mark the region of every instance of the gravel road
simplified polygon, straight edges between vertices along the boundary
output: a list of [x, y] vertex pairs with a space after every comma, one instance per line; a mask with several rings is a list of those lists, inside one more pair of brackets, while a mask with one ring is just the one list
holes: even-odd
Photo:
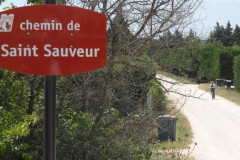
[[[162, 84], [168, 89], [172, 91], [167, 95], [172, 99], [177, 102], [178, 107], [182, 107], [181, 112], [187, 116], [191, 124], [194, 134], [194, 142], [197, 142], [197, 145], [192, 154], [197, 160], [240, 160], [240, 106], [237, 105], [223, 98], [218, 96], [212, 101], [210, 94], [198, 89], [198, 85], [181, 84], [181, 83], [173, 85], [162, 81]], [[185, 97], [172, 92], [180, 92], [180, 94], [185, 94], [200, 98]], [[157, 76], [162, 79], [169, 80], [165, 77]]]

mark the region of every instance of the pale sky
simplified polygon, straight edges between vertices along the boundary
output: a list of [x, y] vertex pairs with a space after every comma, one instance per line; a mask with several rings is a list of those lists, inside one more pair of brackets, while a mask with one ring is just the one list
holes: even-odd
[[197, 13], [198, 14], [200, 13], [202, 18], [204, 18], [204, 20], [202, 22], [204, 27], [204, 31], [205, 33], [209, 33], [209, 31], [213, 30], [216, 25], [216, 22], [219, 22], [219, 24], [224, 26], [225, 27], [228, 21], [229, 20], [233, 29], [234, 29], [236, 24], [238, 24], [240, 27], [240, 19], [239, 15], [240, 11], [240, 0], [204, 0], [204, 1], [202, 5]]
[[[203, 4], [202, 5], [196, 13], [195, 18], [199, 18], [203, 20], [202, 21], [198, 23], [195, 24], [194, 30], [196, 30], [201, 37], [207, 37], [207, 36], [212, 29], [213, 31], [215, 24], [216, 26], [216, 22], [220, 22], [220, 25], [226, 26], [226, 25], [229, 19], [233, 29], [237, 23], [240, 27], [240, 16], [239, 18], [240, 12], [240, 0], [204, 0]], [[10, 6], [10, 3], [14, 3], [18, 7], [26, 5], [26, 0], [5, 0], [5, 1], [0, 7], [0, 11], [3, 11], [4, 6]]]

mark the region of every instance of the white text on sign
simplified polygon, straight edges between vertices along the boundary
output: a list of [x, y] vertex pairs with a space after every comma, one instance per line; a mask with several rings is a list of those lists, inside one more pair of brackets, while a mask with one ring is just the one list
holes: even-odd
[[[58, 22], [55, 22], [55, 20], [53, 20], [49, 22], [31, 22], [28, 20], [24, 21], [26, 22], [21, 22], [19, 27], [20, 27], [21, 30], [31, 30], [40, 31], [38, 30], [43, 31], [59, 31], [63, 30], [63, 24]], [[72, 20], [67, 24], [66, 29], [70, 31], [79, 31], [80, 29], [80, 24], [75, 22]]]
[[[100, 48], [75, 48], [72, 46], [71, 46], [67, 48], [61, 48], [51, 47], [53, 46], [49, 44], [45, 44], [43, 48], [45, 52], [43, 55], [45, 57], [64, 57], [68, 58], [69, 57], [77, 57], [82, 58], [80, 57], [94, 58], [98, 57], [99, 51], [100, 53]], [[28, 45], [25, 47], [22, 46], [22, 44], [19, 44], [18, 47], [11, 47], [7, 44], [2, 44], [4, 45], [1, 45], [0, 57], [39, 57], [39, 54], [36, 52], [40, 49], [35, 45], [32, 46]]]

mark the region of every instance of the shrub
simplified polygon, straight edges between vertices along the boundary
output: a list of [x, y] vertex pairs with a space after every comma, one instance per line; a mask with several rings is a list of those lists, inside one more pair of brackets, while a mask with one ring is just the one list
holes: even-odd
[[233, 68], [233, 60], [236, 55], [239, 55], [240, 51], [240, 50], [239, 46], [233, 46], [231, 47], [225, 47], [220, 51], [219, 56], [219, 75], [218, 79], [219, 78], [225, 79], [232, 80], [234, 79]]
[[233, 68], [234, 76], [234, 85], [237, 91], [240, 91], [240, 55], [236, 56], [235, 55]]
[[179, 76], [186, 76], [192, 78], [196, 78], [200, 82], [207, 82], [219, 78], [233, 80], [234, 75], [233, 74], [233, 60], [234, 56], [239, 55], [240, 51], [240, 47], [238, 46], [225, 47], [218, 43], [212, 44], [200, 44], [192, 46], [186, 46], [186, 47], [170, 49], [161, 51], [162, 52], [160, 57], [159, 64], [164, 71], [170, 72], [175, 74]]
[[94, 116], [90, 113], [84, 113], [80, 111], [77, 112], [72, 109], [67, 108], [59, 115], [58, 120], [59, 125], [57, 131], [57, 156], [60, 159], [70, 159], [93, 160], [120, 159], [142, 160], [151, 155], [150, 147], [144, 137], [140, 138], [148, 131], [147, 125], [144, 125], [145, 117], [141, 115], [135, 116], [129, 116], [128, 118], [120, 119], [119, 118], [116, 110], [112, 111], [107, 117], [111, 116], [113, 121], [117, 120], [120, 123], [116, 123], [113, 125], [109, 125], [104, 117], [100, 121], [93, 131], [94, 120]]
[[155, 80], [151, 80], [150, 83], [151, 83], [151, 87], [148, 94], [148, 98], [150, 99], [149, 105], [150, 105], [152, 110], [154, 111], [158, 111], [163, 112], [166, 110], [166, 99], [160, 84]]

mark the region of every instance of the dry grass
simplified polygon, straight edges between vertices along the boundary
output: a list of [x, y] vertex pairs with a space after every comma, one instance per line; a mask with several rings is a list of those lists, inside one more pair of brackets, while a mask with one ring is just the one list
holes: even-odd
[[[215, 92], [215, 94], [231, 101], [232, 102], [237, 103], [235, 104], [240, 105], [240, 93], [235, 91], [234, 89], [231, 89], [223, 87], [216, 87]], [[201, 89], [205, 91], [210, 92], [209, 87], [210, 84], [208, 84], [204, 83], [206, 84], [201, 84], [199, 85], [199, 89]]]

